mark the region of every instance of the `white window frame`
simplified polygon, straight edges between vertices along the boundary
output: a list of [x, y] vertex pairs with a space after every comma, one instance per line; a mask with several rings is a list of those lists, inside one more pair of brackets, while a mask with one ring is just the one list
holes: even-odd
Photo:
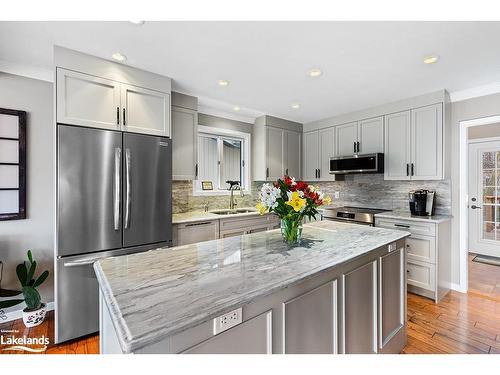
[[[199, 125], [196, 140], [198, 142], [199, 133], [236, 139], [237, 140], [242, 140], [242, 161], [244, 162], [242, 168], [242, 175], [244, 183], [243, 190], [245, 194], [251, 194], [251, 178], [250, 174], [251, 166], [250, 152], [251, 148], [251, 134], [234, 130], [221, 128], [211, 127]], [[229, 190], [218, 190], [219, 186], [214, 186], [214, 190], [206, 191], [202, 190], [201, 185], [202, 179], [197, 179], [193, 181], [193, 196], [222, 196], [230, 194]], [[219, 148], [219, 159], [221, 162], [219, 165], [219, 175], [220, 177], [220, 172], [223, 166], [223, 161], [222, 150]]]

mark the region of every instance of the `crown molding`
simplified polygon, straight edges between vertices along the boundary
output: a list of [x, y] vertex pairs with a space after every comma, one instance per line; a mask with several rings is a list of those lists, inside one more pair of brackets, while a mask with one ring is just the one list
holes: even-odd
[[26, 64], [15, 63], [8, 61], [0, 60], [0, 72], [16, 75], [49, 82], [54, 82], [54, 73], [52, 70]]
[[450, 102], [457, 102], [465, 100], [493, 94], [500, 93], [500, 82], [494, 82], [488, 84], [458, 91], [450, 92]]

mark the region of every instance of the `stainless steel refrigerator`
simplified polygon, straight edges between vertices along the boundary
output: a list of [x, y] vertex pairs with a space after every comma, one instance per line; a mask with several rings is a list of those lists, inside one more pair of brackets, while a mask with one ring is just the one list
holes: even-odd
[[172, 149], [170, 139], [161, 137], [64, 125], [59, 124], [57, 128], [57, 220], [55, 280], [56, 284], [55, 337], [57, 343], [96, 332], [99, 328], [98, 307], [98, 286], [92, 264], [100, 258], [127, 254], [170, 245], [172, 237], [171, 205]]

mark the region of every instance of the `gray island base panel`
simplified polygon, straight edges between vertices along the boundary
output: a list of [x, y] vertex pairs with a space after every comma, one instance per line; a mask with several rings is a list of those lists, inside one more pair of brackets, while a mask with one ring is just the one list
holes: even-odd
[[264, 232], [123, 256], [99, 260], [94, 266], [100, 287], [100, 329], [101, 353], [398, 353], [406, 344], [406, 281], [404, 244], [407, 232], [326, 221], [304, 225], [302, 245], [289, 248], [282, 240], [279, 230]]

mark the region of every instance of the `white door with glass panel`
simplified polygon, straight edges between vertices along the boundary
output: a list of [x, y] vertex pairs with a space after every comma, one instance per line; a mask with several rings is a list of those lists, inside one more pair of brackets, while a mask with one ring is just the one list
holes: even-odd
[[492, 256], [500, 257], [500, 141], [491, 142], [469, 143], [469, 192], [468, 196], [469, 226], [469, 251], [475, 253]]

